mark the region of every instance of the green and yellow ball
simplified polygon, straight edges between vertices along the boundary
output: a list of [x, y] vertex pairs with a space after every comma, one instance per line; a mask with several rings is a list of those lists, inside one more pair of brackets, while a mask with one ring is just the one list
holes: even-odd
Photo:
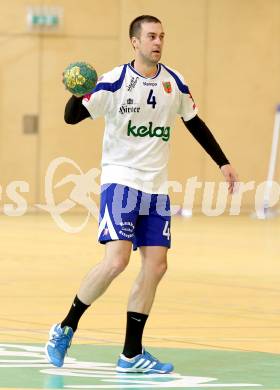
[[68, 65], [63, 73], [63, 82], [67, 90], [73, 94], [77, 96], [82, 96], [91, 92], [94, 88], [97, 82], [98, 77], [96, 72], [94, 68], [89, 64], [85, 62], [76, 62]]

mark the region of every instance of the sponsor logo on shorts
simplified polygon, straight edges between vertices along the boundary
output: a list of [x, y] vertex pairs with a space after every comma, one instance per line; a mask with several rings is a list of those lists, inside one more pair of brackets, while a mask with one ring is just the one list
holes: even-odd
[[157, 137], [162, 138], [163, 141], [168, 141], [170, 137], [170, 127], [159, 126], [153, 127], [153, 122], [149, 122], [149, 124], [147, 125], [133, 126], [131, 120], [128, 123], [127, 131], [127, 135], [129, 136], [140, 137]]
[[133, 223], [131, 222], [120, 222], [121, 230], [119, 230], [119, 234], [127, 238], [132, 238], [134, 235], [134, 231], [135, 227]]

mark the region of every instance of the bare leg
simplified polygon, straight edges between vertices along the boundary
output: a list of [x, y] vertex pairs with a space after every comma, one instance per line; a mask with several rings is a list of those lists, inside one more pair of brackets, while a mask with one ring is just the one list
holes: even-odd
[[91, 304], [104, 293], [115, 277], [119, 275], [126, 267], [129, 261], [132, 245], [130, 241], [120, 240], [108, 242], [105, 246], [105, 254], [103, 260], [99, 263], [87, 274], [82, 282], [77, 295], [82, 302], [87, 305]]
[[145, 324], [153, 303], [157, 287], [167, 268], [167, 248], [159, 247], [141, 247], [142, 265], [140, 272], [134, 283], [129, 297], [128, 306], [126, 335], [123, 352], [120, 357], [117, 364], [116, 372], [134, 372], [157, 373], [168, 373], [173, 371], [174, 367], [172, 363], [162, 363], [142, 348], [142, 336]]
[[114, 278], [124, 270], [129, 261], [132, 245], [130, 241], [116, 241], [108, 242], [105, 247], [105, 254], [103, 260], [93, 268], [83, 280], [77, 296], [76, 296], [68, 314], [61, 324], [54, 324], [49, 333], [49, 340], [46, 346], [46, 354], [49, 361], [56, 366], [59, 367], [63, 366], [65, 356], [68, 348], [70, 347], [73, 335], [76, 330], [81, 317], [90, 304], [103, 294]]
[[132, 287], [128, 302], [128, 311], [136, 312], [145, 314], [149, 314], [153, 303], [157, 287], [167, 269], [167, 248], [156, 246], [146, 247], [140, 247], [140, 251], [142, 259], [142, 267]]

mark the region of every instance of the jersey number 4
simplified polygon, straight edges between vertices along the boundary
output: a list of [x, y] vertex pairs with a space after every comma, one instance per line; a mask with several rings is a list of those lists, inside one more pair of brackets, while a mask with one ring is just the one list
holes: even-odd
[[147, 104], [151, 104], [153, 109], [155, 108], [156, 104], [156, 98], [154, 94], [153, 96], [153, 89], [151, 89], [149, 93], [149, 95], [147, 99]]
[[167, 237], [168, 240], [170, 240], [170, 234], [169, 221], [166, 221], [165, 224], [162, 234], [163, 234], [163, 236]]

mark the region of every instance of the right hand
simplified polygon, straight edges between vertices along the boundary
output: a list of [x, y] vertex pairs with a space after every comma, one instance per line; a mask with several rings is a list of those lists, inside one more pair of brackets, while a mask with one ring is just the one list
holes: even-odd
[[[62, 82], [65, 87], [66, 90], [71, 93], [66, 87], [64, 83], [64, 71], [62, 74]], [[72, 95], [78, 98], [80, 98], [84, 95], [80, 94], [82, 95], [77, 94], [73, 94], [72, 92]]]

